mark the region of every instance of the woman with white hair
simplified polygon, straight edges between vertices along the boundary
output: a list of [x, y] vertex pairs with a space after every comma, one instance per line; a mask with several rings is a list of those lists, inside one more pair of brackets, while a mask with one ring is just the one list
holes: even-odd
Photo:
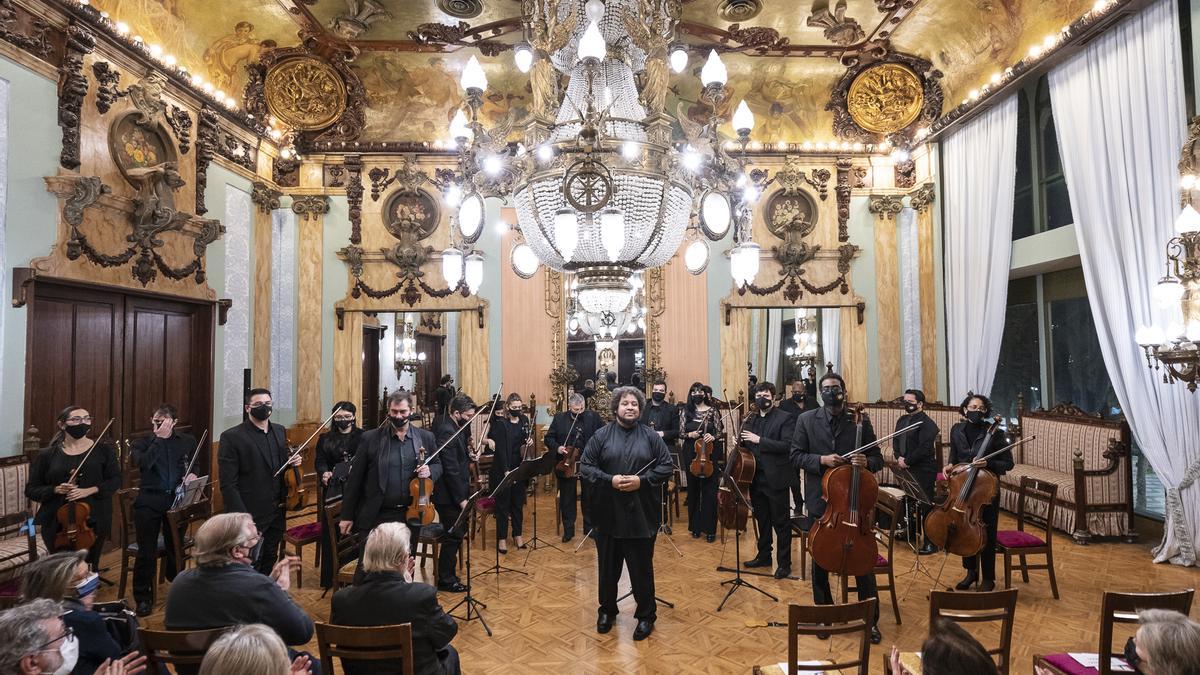
[[[457, 631], [457, 625], [438, 603], [436, 590], [429, 585], [412, 581], [416, 562], [410, 555], [411, 532], [403, 523], [389, 522], [379, 525], [368, 534], [362, 559], [363, 582], [337, 591], [332, 600], [331, 623], [343, 626], [382, 626], [408, 623], [412, 625], [413, 670], [414, 675], [454, 675], [460, 672], [458, 653], [450, 644]], [[398, 675], [402, 672], [399, 665], [380, 661], [363, 661], [343, 660], [345, 675]]]
[[289, 661], [287, 648], [277, 634], [267, 626], [260, 624], [250, 624], [238, 627], [224, 634], [213, 643], [204, 656], [199, 673], [203, 675], [295, 675], [311, 673], [310, 657], [304, 654]]
[[1185, 615], [1175, 611], [1154, 609], [1139, 611], [1139, 627], [1135, 634], [1126, 644], [1125, 653], [1126, 660], [1136, 671], [1145, 675], [1192, 675], [1200, 672], [1200, 623], [1192, 621]]

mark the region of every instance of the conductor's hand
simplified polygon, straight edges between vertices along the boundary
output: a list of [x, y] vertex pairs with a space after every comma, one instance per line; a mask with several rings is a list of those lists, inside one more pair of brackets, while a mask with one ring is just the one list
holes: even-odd
[[830, 468], [839, 466], [847, 462], [840, 455], [836, 454], [821, 455], [820, 464], [823, 466]]
[[422, 478], [429, 478], [431, 474], [430, 468], [428, 464], [424, 464], [417, 469], [416, 473], [417, 477]]
[[615, 489], [624, 492], [630, 492], [635, 491], [640, 488], [640, 478], [635, 475], [615, 475], [612, 480], [612, 484]]
[[863, 454], [858, 454], [850, 458], [850, 463], [860, 468], [867, 468], [867, 459]]
[[341, 535], [345, 536], [349, 535], [353, 526], [353, 522], [349, 520], [340, 520], [338, 524], [338, 529]]

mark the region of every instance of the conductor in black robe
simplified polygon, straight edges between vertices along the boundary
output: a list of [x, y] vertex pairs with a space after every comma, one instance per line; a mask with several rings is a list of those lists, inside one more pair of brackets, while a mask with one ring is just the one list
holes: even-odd
[[[925, 396], [921, 390], [908, 389], [903, 396], [905, 414], [899, 417], [896, 424], [895, 432], [919, 422], [921, 426], [893, 438], [893, 453], [899, 468], [909, 471], [916, 483], [920, 486], [927, 504], [921, 504], [916, 515], [923, 522], [925, 516], [930, 510], [934, 494], [935, 481], [938, 467], [935, 443], [940, 430], [934, 421], [924, 412]], [[938, 550], [926, 537], [918, 553], [925, 556], [934, 553]]]
[[[882, 455], [877, 446], [858, 454], [850, 460], [840, 457], [856, 449], [856, 426], [846, 404], [846, 391], [844, 381], [840, 375], [828, 371], [820, 380], [820, 389], [823, 407], [802, 413], [797, 419], [791, 445], [790, 458], [794, 468], [804, 472], [805, 486], [805, 503], [809, 516], [816, 520], [820, 519], [826, 508], [822, 482], [826, 470], [853, 462], [874, 473], [883, 468]], [[814, 602], [819, 605], [834, 604], [829, 582], [829, 571], [817, 564], [814, 557], [812, 567], [812, 579]], [[874, 573], [855, 577], [859, 601], [879, 597]], [[869, 420], [863, 415], [861, 444], [869, 444], [877, 439]], [[872, 628], [871, 638], [872, 644], [880, 644], [882, 637], [877, 626], [879, 611], [876, 603], [875, 624]]]
[[580, 465], [581, 474], [593, 491], [593, 514], [599, 573], [597, 632], [610, 632], [617, 613], [617, 588], [623, 562], [628, 569], [636, 605], [635, 616], [638, 620], [633, 636], [635, 640], [643, 640], [653, 632], [656, 615], [653, 563], [655, 538], [661, 522], [660, 488], [672, 476], [673, 464], [669, 450], [661, 437], [639, 421], [646, 402], [642, 391], [630, 387], [620, 387], [612, 393], [612, 411], [616, 421], [607, 425], [595, 434], [585, 447]]
[[[573, 393], [568, 396], [568, 410], [555, 415], [543, 439], [545, 450], [558, 453], [560, 459], [564, 458], [568, 447], [579, 449], [580, 453], [597, 430], [604, 425], [597, 412], [585, 409], [585, 402], [582, 395]], [[556, 469], [555, 473], [559, 492], [558, 507], [561, 515], [563, 528], [562, 542], [568, 542], [574, 537], [576, 518], [577, 487], [582, 490], [583, 527], [585, 535], [592, 529], [589, 499], [590, 495], [586, 482], [580, 483], [577, 475], [569, 478]]]
[[463, 540], [463, 530], [451, 528], [457, 521], [466, 505], [470, 494], [469, 449], [470, 431], [460, 431], [463, 426], [469, 424], [475, 414], [476, 406], [469, 396], [461, 393], [449, 402], [447, 415], [441, 418], [435, 428], [436, 444], [442, 449], [439, 458], [442, 468], [441, 476], [434, 486], [433, 501], [440, 521], [446, 532], [441, 542], [438, 561], [438, 590], [450, 592], [464, 592], [468, 589], [457, 577], [457, 556]]

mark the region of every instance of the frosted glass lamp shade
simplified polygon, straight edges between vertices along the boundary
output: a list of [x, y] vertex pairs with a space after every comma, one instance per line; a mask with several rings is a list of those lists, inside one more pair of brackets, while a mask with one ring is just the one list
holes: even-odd
[[1175, 222], [1175, 228], [1178, 233], [1183, 234], [1187, 234], [1200, 231], [1200, 213], [1191, 204], [1187, 204], [1182, 210]]
[[476, 89], [480, 91], [486, 90], [487, 86], [487, 78], [480, 64], [475, 56], [471, 56], [464, 69], [460, 80], [460, 84], [464, 90]]
[[463, 275], [463, 252], [455, 247], [451, 247], [444, 250], [442, 256], [442, 270], [443, 276], [449, 288], [456, 288], [462, 279]]
[[569, 208], [563, 208], [556, 211], [554, 222], [554, 232], [555, 246], [565, 261], [570, 261], [578, 244], [578, 226], [575, 212]]
[[514, 62], [519, 71], [523, 73], [528, 73], [531, 68], [534, 56], [532, 51], [528, 44], [523, 43], [516, 46], [514, 50]]
[[712, 85], [724, 85], [727, 81], [727, 71], [726, 67], [715, 50], [711, 50], [705, 64], [702, 68], [700, 76], [702, 84], [706, 87]]
[[623, 213], [617, 208], [606, 208], [601, 212], [600, 217], [601, 232], [600, 233], [602, 244], [611, 262], [617, 262], [625, 245], [625, 225]]
[[606, 43], [603, 36], [600, 31], [597, 23], [592, 21], [579, 41], [578, 52], [579, 59], [584, 59], [593, 58], [599, 61], [604, 59], [606, 55]]
[[482, 255], [477, 252], [474, 252], [466, 257], [464, 265], [465, 273], [465, 280], [467, 284], [469, 292], [474, 295], [478, 292], [483, 280], [484, 268]]
[[1178, 307], [1184, 292], [1184, 287], [1180, 282], [1172, 277], [1163, 277], [1153, 289], [1154, 299], [1159, 306], [1164, 309], [1173, 309]]
[[731, 208], [727, 197], [719, 192], [711, 191], [704, 196], [701, 203], [701, 223], [705, 232], [713, 240], [722, 238], [728, 230], [732, 220]]
[[462, 237], [468, 241], [473, 241], [480, 231], [483, 224], [483, 206], [481, 197], [474, 193], [462, 201], [458, 211], [458, 224]]
[[671, 68], [676, 74], [681, 73], [686, 69], [689, 58], [686, 49], [680, 47], [676, 47], [671, 52], [669, 58]]
[[456, 140], [465, 139], [469, 143], [473, 138], [473, 131], [468, 123], [463, 111], [460, 109], [455, 112], [450, 124], [450, 133], [452, 138]]
[[740, 134], [744, 133], [748, 134], [754, 128], [754, 115], [744, 100], [739, 102], [732, 118], [732, 123], [734, 130]]
[[705, 270], [709, 261], [710, 252], [707, 243], [702, 240], [697, 239], [688, 245], [685, 250], [684, 257], [685, 266], [688, 272], [694, 275], [698, 275]]

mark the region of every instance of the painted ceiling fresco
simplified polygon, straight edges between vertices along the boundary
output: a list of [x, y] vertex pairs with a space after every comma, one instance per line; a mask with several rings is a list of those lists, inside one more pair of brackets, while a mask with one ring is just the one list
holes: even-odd
[[[466, 61], [478, 49], [453, 44], [416, 44], [410, 34], [426, 23], [453, 25], [465, 20], [472, 28], [517, 17], [523, 4], [517, 0], [485, 0], [480, 15], [460, 20], [440, 10], [435, 0], [219, 0], [220, 11], [212, 11], [217, 0], [92, 0], [92, 4], [129, 26], [131, 33], [175, 56], [180, 64], [239, 99], [248, 79], [244, 68], [268, 48], [296, 46], [301, 30], [316, 31], [359, 51], [351, 66], [363, 80], [368, 97], [363, 141], [433, 141], [446, 138], [448, 122], [462, 99], [457, 80]], [[944, 73], [945, 107], [951, 109], [996, 72], [1022, 58], [1030, 48], [1089, 10], [1093, 0], [922, 0], [894, 27], [874, 0], [684, 0], [682, 23], [689, 32], [696, 26], [727, 30], [734, 24], [775, 29], [788, 45], [838, 46], [851, 36], [861, 40], [890, 29], [893, 48], [928, 59]], [[736, 53], [724, 56], [729, 71], [730, 107], [744, 98], [757, 118], [754, 137], [766, 143], [833, 141], [832, 114], [824, 109], [833, 87], [845, 69], [836, 58], [825, 56], [764, 56]], [[479, 56], [490, 81], [482, 114], [489, 124], [524, 116], [530, 96], [528, 77], [514, 68], [510, 51]], [[701, 123], [709, 113], [699, 99], [698, 71], [708, 38], [693, 32], [683, 37], [696, 51], [685, 73], [671, 76], [667, 111]], [[758, 13], [739, 22], [722, 19], [719, 11], [732, 5], [762, 7]], [[520, 36], [509, 29], [494, 41], [510, 43]]]

